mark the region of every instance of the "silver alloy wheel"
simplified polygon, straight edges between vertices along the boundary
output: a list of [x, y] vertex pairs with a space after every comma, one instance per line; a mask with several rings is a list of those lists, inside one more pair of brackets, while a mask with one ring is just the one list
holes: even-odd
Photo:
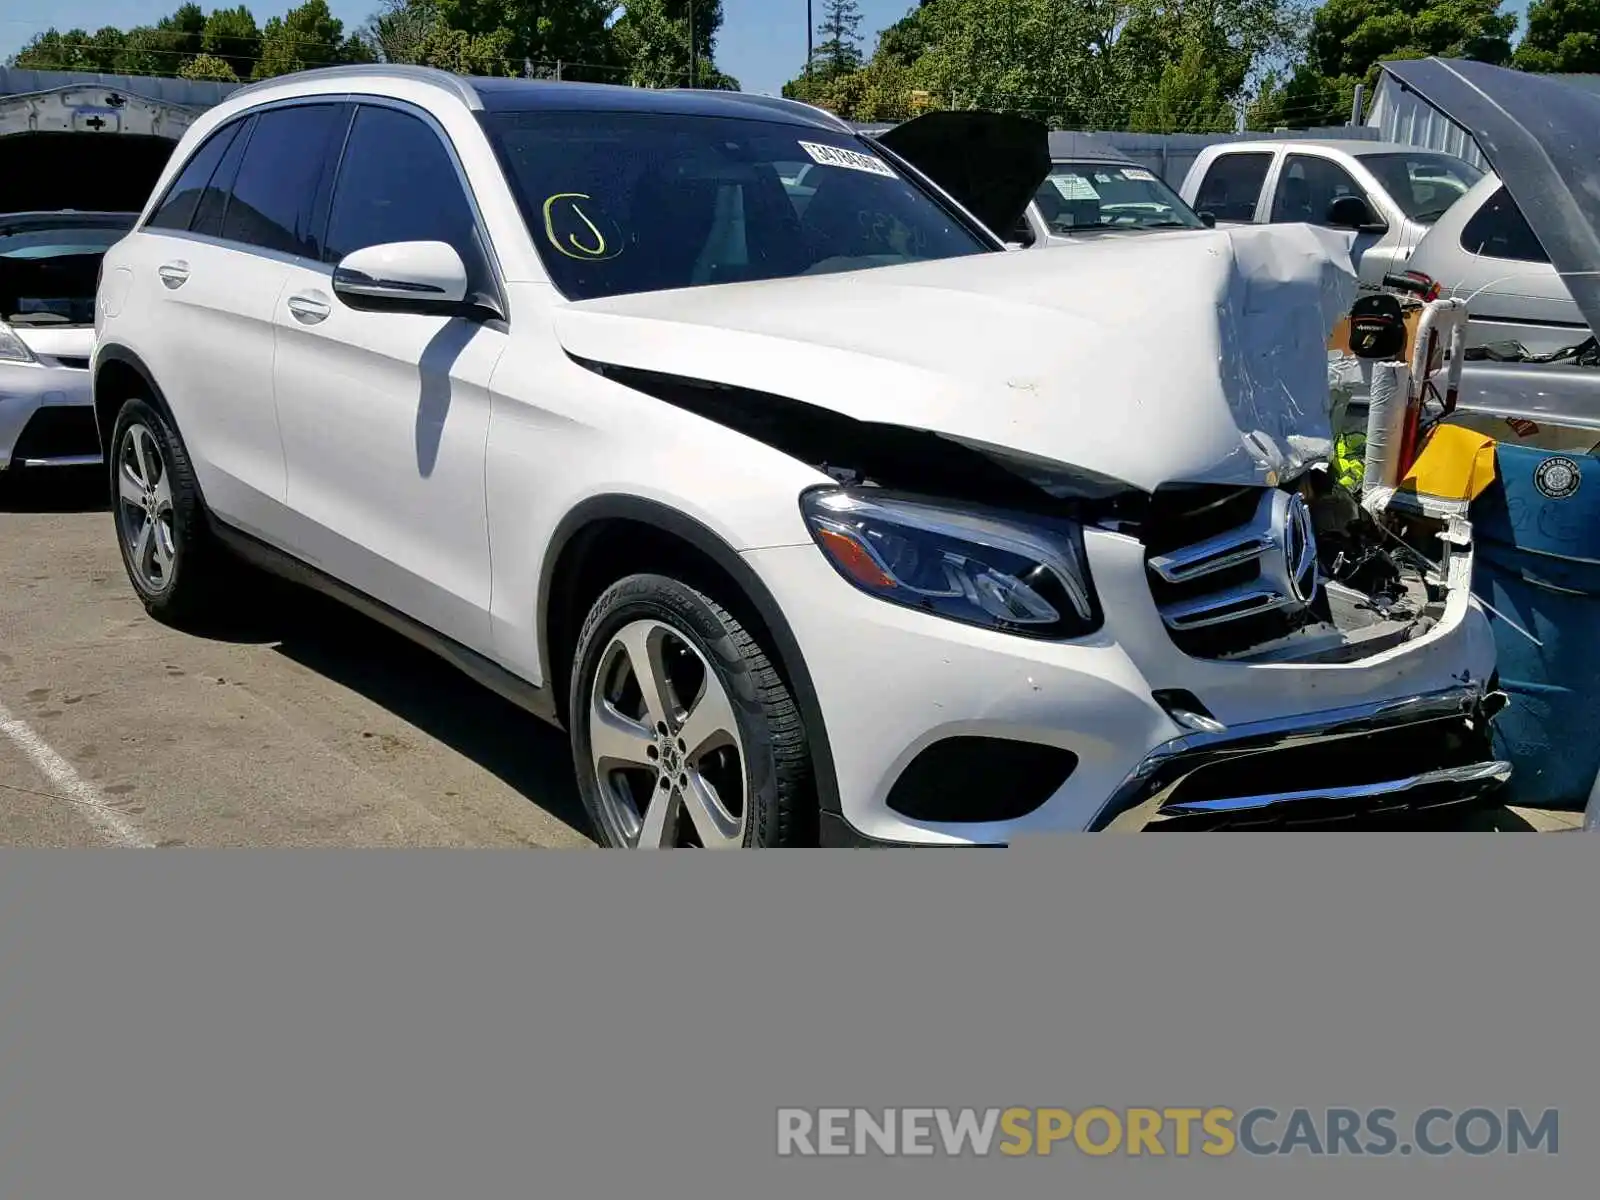
[[125, 429], [117, 453], [117, 519], [131, 565], [146, 589], [159, 593], [170, 585], [177, 553], [171, 489], [167, 465], [156, 437], [145, 424], [134, 422]]
[[632, 847], [655, 848], [695, 845], [711, 848], [742, 847], [749, 818], [745, 754], [728, 691], [704, 657], [681, 633], [661, 621], [642, 619], [627, 624], [614, 635], [600, 657], [591, 691], [589, 730], [591, 756], [606, 821], [615, 840]]

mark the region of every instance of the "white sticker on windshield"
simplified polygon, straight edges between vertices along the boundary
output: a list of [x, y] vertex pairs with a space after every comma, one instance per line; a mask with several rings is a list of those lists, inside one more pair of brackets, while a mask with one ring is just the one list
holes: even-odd
[[1061, 196], [1067, 201], [1099, 200], [1100, 196], [1089, 181], [1081, 176], [1069, 174], [1057, 174], [1051, 176], [1051, 182]]
[[1134, 167], [1128, 167], [1123, 169], [1122, 173], [1125, 178], [1144, 181], [1154, 181], [1155, 177], [1152, 172], [1142, 168]]
[[894, 171], [880, 159], [871, 155], [830, 145], [805, 142], [798, 143], [813, 161], [819, 164], [864, 172], [892, 179], [898, 178]]

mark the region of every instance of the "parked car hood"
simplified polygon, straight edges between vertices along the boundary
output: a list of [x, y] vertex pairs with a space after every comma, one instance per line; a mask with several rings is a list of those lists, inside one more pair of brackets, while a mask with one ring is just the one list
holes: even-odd
[[1469, 61], [1432, 59], [1384, 63], [1384, 69], [1406, 88], [1473, 135], [1479, 147], [1525, 217], [1591, 328], [1600, 331], [1600, 95], [1552, 78]]
[[92, 84], [78, 84], [47, 91], [0, 97], [0, 211], [51, 210], [113, 211], [141, 210], [181, 136], [200, 115], [198, 110]]
[[1015, 228], [1052, 168], [1047, 125], [1014, 115], [977, 111], [935, 111], [884, 131], [871, 139], [910, 162], [994, 232], [1003, 236]]
[[1307, 225], [1171, 233], [1075, 248], [1071, 254], [997, 253], [836, 274], [628, 295], [566, 305], [556, 312], [556, 333], [566, 350], [580, 360], [683, 377], [795, 400], [865, 421], [905, 426], [1052, 460], [1151, 490], [1166, 482], [1258, 482], [1295, 473], [1330, 448], [1326, 341], [1355, 294], [1355, 278], [1345, 239]]

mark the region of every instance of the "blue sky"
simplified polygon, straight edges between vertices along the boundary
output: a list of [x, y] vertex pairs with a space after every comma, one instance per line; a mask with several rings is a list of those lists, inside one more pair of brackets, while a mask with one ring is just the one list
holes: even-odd
[[[722, 68], [741, 80], [747, 90], [776, 92], [804, 64], [806, 37], [806, 0], [724, 0], [725, 21], [716, 56]], [[94, 29], [107, 25], [125, 27], [151, 23], [178, 6], [181, 0], [0, 0], [0, 62], [11, 55], [37, 32], [49, 27]], [[860, 0], [867, 50], [881, 30], [907, 13], [915, 0]], [[378, 7], [377, 0], [329, 0], [335, 15], [351, 26], [360, 25]], [[295, 0], [247, 0], [259, 21], [283, 11]], [[223, 0], [200, 0], [209, 9]]]

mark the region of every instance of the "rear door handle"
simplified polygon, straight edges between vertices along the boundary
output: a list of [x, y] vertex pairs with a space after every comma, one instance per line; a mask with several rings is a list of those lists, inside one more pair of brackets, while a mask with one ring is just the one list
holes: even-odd
[[187, 280], [189, 276], [189, 265], [185, 262], [179, 261], [161, 265], [158, 269], [158, 275], [165, 286], [170, 289], [175, 289], [182, 286]]
[[329, 303], [314, 294], [303, 294], [292, 295], [287, 301], [287, 307], [297, 320], [304, 324], [316, 324], [327, 318], [331, 311]]

